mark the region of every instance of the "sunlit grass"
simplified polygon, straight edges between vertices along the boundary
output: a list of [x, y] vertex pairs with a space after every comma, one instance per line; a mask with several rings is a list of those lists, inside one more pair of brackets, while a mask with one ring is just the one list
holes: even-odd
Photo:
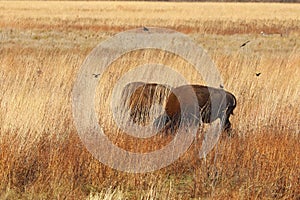
[[[30, 198], [66, 198], [115, 199], [121, 198], [136, 199], [143, 199], [232, 198], [238, 199], [257, 198], [276, 198], [295, 199], [299, 198], [300, 151], [299, 136], [299, 84], [300, 70], [298, 4], [291, 4], [185, 4], [165, 4], [118, 2], [91, 3], [81, 2], [63, 2], [61, 8], [54, 2], [47, 2], [45, 7], [41, 1], [29, 6], [28, 2], [1, 2], [0, 37], [0, 92], [0, 199]], [[197, 152], [200, 145], [195, 144], [177, 161], [170, 166], [152, 173], [142, 174], [129, 174], [114, 170], [100, 163], [87, 151], [79, 138], [73, 121], [71, 93], [79, 68], [90, 51], [100, 42], [118, 31], [145, 25], [169, 27], [190, 34], [191, 38], [203, 45], [217, 66], [224, 81], [224, 87], [236, 96], [238, 104], [231, 119], [234, 133], [232, 139], [223, 134], [213, 151], [207, 155], [206, 159], [199, 159]], [[177, 56], [154, 50], [132, 52], [117, 60], [99, 81], [95, 100], [104, 102], [102, 98], [110, 92], [114, 83], [127, 71], [149, 60], [155, 61], [169, 66], [180, 73], [192, 83], [203, 84], [203, 80], [195, 73], [190, 65]], [[126, 149], [147, 152], [162, 147], [172, 136], [143, 141], [129, 139], [116, 128], [111, 117], [108, 102], [96, 106], [100, 119], [100, 124], [104, 125], [107, 135], [118, 145]], [[251, 40], [244, 48], [238, 47], [247, 40]], [[199, 10], [203, 10], [203, 15], [195, 15]], [[270, 35], [260, 35], [260, 31], [264, 31]], [[221, 9], [218, 15], [214, 13], [215, 9]], [[231, 18], [228, 13], [236, 13]], [[114, 18], [117, 9], [118, 19]], [[235, 12], [239, 9], [247, 12]], [[277, 18], [272, 14], [277, 11]], [[163, 20], [157, 21], [160, 16]], [[258, 71], [261, 75], [255, 76]]]

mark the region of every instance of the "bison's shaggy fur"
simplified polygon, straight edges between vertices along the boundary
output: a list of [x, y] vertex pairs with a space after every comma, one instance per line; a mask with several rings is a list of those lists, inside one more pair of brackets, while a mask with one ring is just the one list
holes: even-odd
[[171, 87], [170, 86], [154, 83], [133, 82], [126, 85], [123, 91], [122, 95], [124, 99], [126, 99], [125, 107], [129, 110], [130, 114], [130, 118], [132, 119], [134, 123], [143, 124], [145, 125], [149, 120], [150, 112], [151, 107], [156, 104], [164, 105], [168, 96], [171, 91]]

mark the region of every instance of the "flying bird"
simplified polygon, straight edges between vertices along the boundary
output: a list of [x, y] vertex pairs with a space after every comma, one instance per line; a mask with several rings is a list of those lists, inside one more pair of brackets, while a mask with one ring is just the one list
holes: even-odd
[[144, 26], [143, 29], [145, 31], [149, 31], [149, 29], [148, 28]]
[[224, 86], [220, 84], [220, 88], [222, 88], [223, 90]]
[[261, 75], [260, 71], [259, 73], [255, 73], [257, 77]]
[[92, 75], [96, 78], [98, 78], [100, 74], [94, 74]]
[[250, 42], [249, 40], [247, 41], [240, 46], [240, 48], [244, 47], [246, 44]]
[[37, 73], [38, 75], [42, 74], [42, 70], [39, 68], [38, 67]]

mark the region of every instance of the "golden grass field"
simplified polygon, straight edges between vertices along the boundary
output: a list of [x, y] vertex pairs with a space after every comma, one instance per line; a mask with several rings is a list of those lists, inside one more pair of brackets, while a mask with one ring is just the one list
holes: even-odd
[[[58, 2], [0, 1], [0, 172], [0, 199], [296, 199], [300, 199], [300, 137], [299, 133], [300, 59], [300, 4], [232, 3], [94, 2]], [[144, 26], [169, 28], [186, 34], [205, 48], [218, 68], [223, 79], [225, 89], [233, 93], [237, 99], [237, 106], [231, 119], [233, 130], [233, 137], [228, 137], [224, 133], [218, 143], [205, 159], [199, 159], [195, 152], [196, 143], [178, 160], [170, 166], [154, 172], [142, 174], [133, 174], [117, 171], [102, 164], [88, 152], [78, 136], [72, 116], [72, 89], [81, 65], [91, 50], [104, 40], [122, 31]], [[97, 97], [100, 101], [103, 95], [122, 74], [118, 70], [117, 66], [125, 62], [123, 69], [127, 70], [136, 66], [132, 58], [140, 58], [139, 62], [152, 60], [171, 65], [192, 83], [203, 83], [190, 66], [174, 55], [166, 55], [159, 51], [145, 50], [126, 55], [115, 62], [99, 82]], [[141, 141], [119, 136], [118, 130], [114, 127], [108, 110], [101, 110], [101, 106], [96, 105], [99, 114], [105, 117], [100, 122], [114, 143], [125, 149], [143, 152], [160, 148], [169, 138]], [[246, 46], [239, 48], [246, 40], [251, 40]], [[113, 82], [108, 81], [110, 75]]]

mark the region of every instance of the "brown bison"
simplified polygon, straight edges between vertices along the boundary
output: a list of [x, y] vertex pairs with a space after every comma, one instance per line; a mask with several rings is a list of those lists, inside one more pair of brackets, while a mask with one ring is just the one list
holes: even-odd
[[236, 99], [234, 95], [224, 90], [200, 85], [184, 85], [173, 89], [167, 100], [165, 108], [165, 113], [154, 121], [156, 127], [159, 123], [164, 125], [166, 129], [173, 128], [179, 125], [180, 122], [194, 122], [199, 123], [200, 119], [204, 123], [210, 123], [220, 118], [224, 130], [230, 130], [231, 124], [229, 118], [236, 106]]
[[122, 94], [122, 98], [125, 99], [125, 105], [124, 103], [125, 108], [129, 110], [130, 114], [130, 118], [132, 119], [134, 123], [145, 124], [149, 121], [150, 111], [151, 107], [156, 104], [164, 105], [168, 96], [171, 91], [171, 86], [154, 83], [133, 82], [126, 85], [123, 90]]

